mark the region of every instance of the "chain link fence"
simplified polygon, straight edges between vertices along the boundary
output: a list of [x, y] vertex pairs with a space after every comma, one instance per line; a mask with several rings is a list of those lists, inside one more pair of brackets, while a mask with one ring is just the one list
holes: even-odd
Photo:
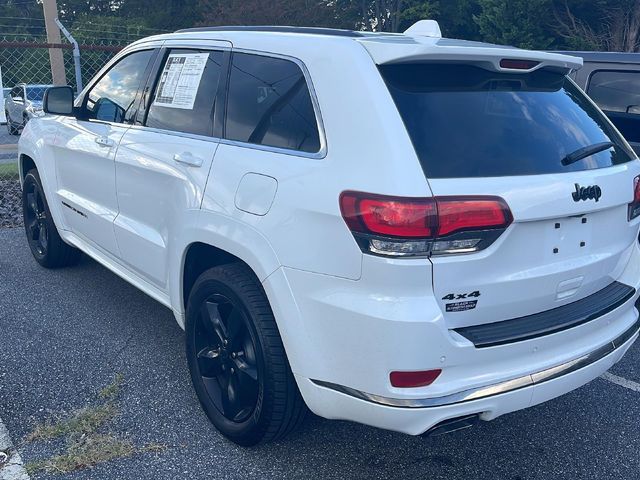
[[[59, 44], [48, 44], [43, 30], [37, 34], [0, 33], [0, 71], [3, 90], [3, 104], [0, 119], [4, 121], [9, 106], [5, 101], [13, 87], [23, 83], [29, 85], [49, 85], [53, 84], [52, 67], [48, 49], [53, 48], [62, 52], [66, 83], [77, 90], [77, 83], [72, 44], [65, 39]], [[22, 114], [15, 118], [15, 113], [12, 119], [7, 119], [10, 123], [0, 126], [0, 228], [22, 226], [21, 202], [17, 150], [20, 129], [24, 120]], [[96, 32], [75, 32], [74, 36], [78, 39], [80, 52], [80, 67], [82, 86], [86, 84], [104, 65], [116, 53], [125, 46], [144, 35], [121, 35], [122, 38], [100, 38]]]

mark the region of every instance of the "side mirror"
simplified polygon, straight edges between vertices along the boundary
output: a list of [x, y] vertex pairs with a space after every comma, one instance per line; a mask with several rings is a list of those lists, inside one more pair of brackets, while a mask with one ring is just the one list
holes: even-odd
[[74, 112], [74, 93], [72, 88], [68, 86], [57, 86], [55, 87], [51, 87], [46, 90], [43, 101], [43, 108], [44, 112], [56, 115], [72, 116]]

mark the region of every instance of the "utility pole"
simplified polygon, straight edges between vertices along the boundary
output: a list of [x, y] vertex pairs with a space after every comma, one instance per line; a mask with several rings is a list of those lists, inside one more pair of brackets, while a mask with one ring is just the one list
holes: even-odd
[[[62, 44], [60, 31], [55, 21], [58, 15], [57, 5], [56, 0], [43, 0], [43, 5], [45, 25], [47, 37], [47, 42], [51, 44]], [[54, 85], [67, 85], [64, 64], [63, 50], [60, 48], [49, 48], [49, 56], [53, 82]]]

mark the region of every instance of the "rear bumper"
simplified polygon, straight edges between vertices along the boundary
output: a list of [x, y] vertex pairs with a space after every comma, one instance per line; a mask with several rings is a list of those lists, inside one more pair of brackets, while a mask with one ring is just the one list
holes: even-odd
[[[274, 311], [292, 369], [306, 402], [314, 413], [327, 418], [345, 419], [412, 434], [421, 434], [441, 421], [467, 415], [479, 414], [485, 420], [561, 395], [595, 378], [618, 361], [636, 337], [638, 312], [634, 306], [640, 287], [640, 249], [634, 243], [616, 281], [634, 288], [636, 292], [622, 303], [598, 317], [564, 330], [507, 344], [478, 348], [469, 340], [447, 326], [436, 300], [428, 291], [431, 275], [431, 264], [425, 260], [399, 261], [369, 257], [363, 258], [362, 279], [357, 281], [286, 268], [281, 268], [265, 280], [264, 285]], [[443, 369], [440, 377], [430, 386], [407, 389], [395, 388], [390, 384], [389, 373], [396, 370], [407, 371], [429, 370], [434, 368]], [[625, 335], [633, 335], [625, 343]], [[283, 295], [289, 289], [291, 296]]]
[[369, 402], [387, 406], [407, 408], [429, 408], [448, 405], [453, 405], [503, 394], [525, 388], [540, 385], [566, 376], [583, 369], [587, 369], [592, 365], [607, 357], [614, 356], [619, 350], [626, 349], [638, 336], [640, 329], [640, 319], [626, 331], [618, 337], [595, 350], [587, 353], [579, 357], [547, 369], [489, 385], [472, 388], [464, 391], [444, 396], [416, 399], [389, 398], [363, 392], [344, 386], [316, 380], [311, 380], [314, 384]]
[[308, 379], [297, 377], [298, 384], [305, 399], [312, 410], [324, 418], [350, 420], [384, 429], [392, 430], [412, 435], [420, 435], [446, 420], [477, 414], [483, 420], [491, 420], [504, 414], [534, 406], [574, 390], [598, 377], [619, 361], [637, 338], [640, 323], [636, 322], [632, 327], [614, 341], [586, 355], [543, 372], [537, 372], [528, 376], [445, 397], [420, 399], [410, 401], [373, 396], [360, 392], [356, 395], [352, 390], [341, 391], [333, 386], [321, 385]]

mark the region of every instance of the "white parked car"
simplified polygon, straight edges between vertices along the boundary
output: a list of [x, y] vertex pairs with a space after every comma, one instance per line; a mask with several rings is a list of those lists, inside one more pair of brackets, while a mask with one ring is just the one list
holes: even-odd
[[10, 90], [4, 97], [4, 109], [7, 127], [9, 134], [16, 135], [26, 124], [31, 118], [43, 116], [42, 104], [45, 91], [52, 85], [35, 85], [19, 84]]
[[49, 89], [43, 106], [50, 115], [27, 123], [19, 147], [26, 231], [35, 260], [49, 268], [71, 265], [81, 250], [169, 308], [186, 331], [186, 351], [194, 387], [208, 417], [223, 434], [243, 446], [280, 438], [301, 423], [307, 408], [325, 418], [349, 420], [414, 435], [455, 430], [557, 397], [595, 379], [619, 360], [638, 336], [638, 312], [634, 307], [640, 284], [640, 162], [611, 123], [566, 74], [582, 65], [579, 58], [441, 38], [436, 23], [423, 20], [403, 34], [380, 34], [322, 29], [275, 27], [200, 28], [140, 40], [122, 51], [91, 81], [75, 102], [68, 86]]

